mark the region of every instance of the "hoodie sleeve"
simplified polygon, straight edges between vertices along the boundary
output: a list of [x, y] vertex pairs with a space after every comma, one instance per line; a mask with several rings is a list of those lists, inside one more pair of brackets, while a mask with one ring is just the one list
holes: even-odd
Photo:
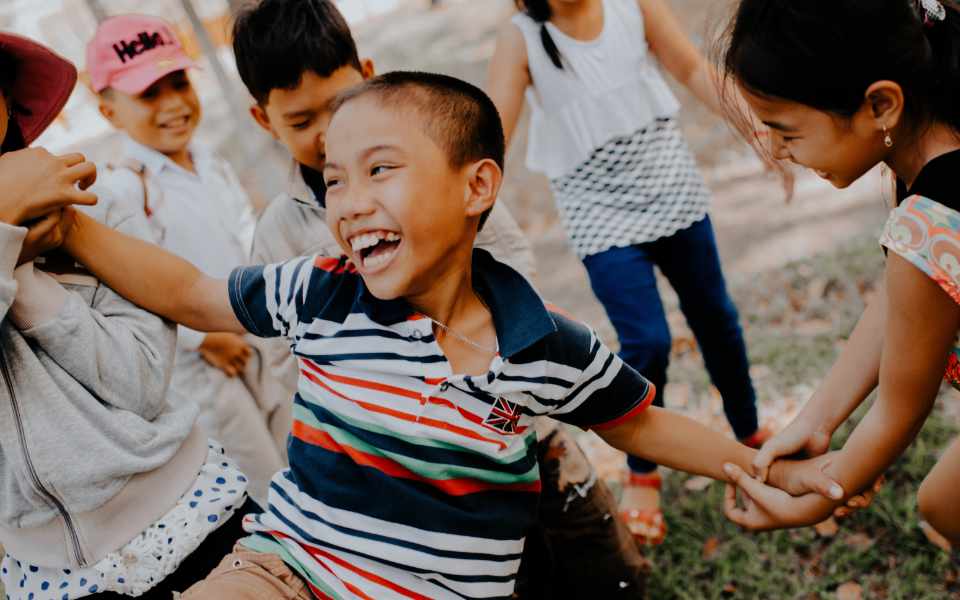
[[17, 293], [18, 285], [14, 277], [14, 270], [27, 232], [26, 228], [14, 226], [0, 222], [0, 320], [5, 319], [15, 299]]
[[[35, 272], [23, 279], [24, 288], [16, 299], [38, 308], [39, 302], [30, 301], [31, 293], [41, 293], [56, 310], [25, 312], [17, 310], [18, 319], [26, 315], [21, 333], [36, 343], [57, 363], [106, 404], [136, 413], [149, 421], [157, 417], [165, 407], [176, 342], [176, 330], [172, 324], [132, 304], [102, 284], [97, 286], [90, 304], [70, 285], [62, 286], [44, 273]], [[142, 218], [127, 211], [116, 211], [114, 207], [107, 210], [107, 224], [127, 234], [143, 236], [146, 225]], [[49, 302], [55, 289], [64, 290], [62, 301]]]

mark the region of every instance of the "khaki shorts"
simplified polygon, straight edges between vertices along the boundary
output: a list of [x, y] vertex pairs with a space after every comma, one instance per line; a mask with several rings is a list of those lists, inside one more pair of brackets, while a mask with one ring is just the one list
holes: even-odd
[[205, 579], [192, 586], [180, 596], [182, 600], [314, 600], [306, 582], [289, 568], [278, 555], [253, 551], [237, 543], [233, 550]]

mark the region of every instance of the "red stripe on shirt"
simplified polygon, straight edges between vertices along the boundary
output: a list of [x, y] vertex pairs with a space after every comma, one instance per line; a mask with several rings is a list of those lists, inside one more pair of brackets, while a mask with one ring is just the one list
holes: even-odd
[[606, 430], [611, 429], [628, 421], [647, 409], [654, 400], [656, 393], [656, 387], [651, 383], [649, 383], [647, 393], [642, 402], [625, 414], [612, 420], [596, 425], [590, 426], [590, 429], [597, 430]]
[[329, 273], [338, 275], [346, 273], [355, 273], [356, 269], [354, 265], [348, 261], [342, 265], [340, 264], [341, 258], [328, 257], [318, 256], [314, 262], [314, 267]]
[[417, 481], [428, 484], [451, 496], [461, 496], [479, 492], [493, 490], [539, 492], [540, 488], [540, 481], [506, 484], [491, 483], [469, 478], [458, 478], [439, 480], [419, 475], [393, 460], [383, 456], [361, 451], [348, 445], [340, 444], [326, 431], [312, 427], [300, 421], [293, 421], [292, 432], [297, 439], [332, 452], [349, 456], [356, 464], [373, 468], [391, 477]]
[[[300, 360], [321, 377], [338, 383], [395, 395], [415, 400], [419, 404], [428, 403], [457, 411], [465, 419], [475, 424], [486, 427], [483, 418], [444, 398], [432, 396], [425, 398], [420, 393], [400, 387], [329, 373], [308, 359], [303, 358]], [[522, 426], [517, 428], [515, 434], [523, 434], [528, 427]], [[433, 380], [442, 383], [443, 379]]]
[[506, 448], [507, 444], [500, 440], [488, 438], [470, 430], [440, 420], [414, 415], [394, 409], [379, 406], [375, 404], [351, 398], [335, 390], [324, 382], [317, 375], [301, 368], [301, 374], [314, 383], [339, 398], [352, 402], [368, 411], [391, 416], [400, 420], [416, 423], [429, 427], [446, 431], [475, 440], [493, 444], [502, 450]]
[[[322, 557], [376, 584], [386, 587], [403, 596], [417, 600], [431, 600], [427, 597], [402, 587], [374, 573], [367, 571], [349, 563], [343, 559], [308, 543], [297, 540], [280, 531], [273, 530], [269, 532], [278, 537], [289, 539], [300, 546], [315, 558]], [[338, 577], [337, 579], [350, 588], [349, 584]], [[329, 568], [320, 561], [317, 561], [322, 565], [329, 571]], [[369, 597], [363, 594], [364, 599]]]

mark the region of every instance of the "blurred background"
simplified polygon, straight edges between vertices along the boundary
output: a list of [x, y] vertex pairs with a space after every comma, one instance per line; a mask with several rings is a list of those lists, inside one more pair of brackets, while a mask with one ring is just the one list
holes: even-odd
[[[787, 204], [780, 181], [764, 171], [760, 163], [719, 118], [700, 106], [685, 90], [673, 86], [683, 105], [681, 124], [714, 193], [712, 216], [731, 289], [742, 313], [763, 418], [776, 428], [785, 425], [818, 385], [876, 286], [884, 259], [876, 241], [886, 216], [880, 172], [872, 173], [842, 192], [813, 175], [798, 172], [794, 198]], [[657, 566], [649, 595], [654, 598], [959, 598], [957, 565], [924, 539], [917, 526], [913, 492], [945, 441], [957, 430], [958, 402], [950, 395], [896, 471], [873, 509], [856, 516], [841, 528], [831, 522], [815, 530], [746, 536], [724, 522], [718, 510], [722, 487], [677, 473], [667, 479], [669, 533], [666, 544], [651, 555]], [[83, 67], [83, 51], [100, 18], [133, 11], [161, 16], [174, 23], [185, 45], [203, 67], [192, 75], [205, 111], [197, 139], [216, 147], [233, 164], [259, 210], [284, 187], [291, 159], [247, 115], [251, 100], [236, 74], [229, 37], [231, 12], [248, 0], [0, 0], [0, 28], [37, 38]], [[513, 0], [340, 0], [336, 2], [354, 28], [361, 55], [372, 57], [379, 72], [402, 68], [444, 72], [482, 85], [497, 30], [514, 11]], [[544, 178], [524, 169], [526, 121], [522, 121], [509, 155], [502, 197], [532, 241], [538, 261], [537, 285], [548, 299], [595, 327], [608, 343], [617, 344], [612, 328], [591, 292], [582, 265], [569, 250]], [[675, 343], [666, 397], [668, 405], [725, 430], [719, 395], [711, 388], [695, 345], [668, 285], [661, 286]], [[99, 161], [109, 159], [117, 142], [82, 79], [62, 116], [38, 143], [58, 152], [78, 150]], [[669, 0], [691, 37], [710, 54], [732, 4], [730, 0]], [[623, 459], [586, 434], [582, 440], [615, 490], [623, 475]]]

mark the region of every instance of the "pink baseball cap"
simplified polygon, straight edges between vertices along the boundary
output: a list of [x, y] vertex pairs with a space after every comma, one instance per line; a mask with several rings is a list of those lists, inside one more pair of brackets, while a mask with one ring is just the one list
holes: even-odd
[[11, 93], [12, 99], [21, 109], [11, 116], [16, 120], [24, 142], [28, 145], [38, 137], [54, 120], [63, 108], [74, 89], [78, 77], [74, 65], [42, 44], [21, 36], [7, 32], [0, 32], [0, 51], [13, 57], [16, 64], [16, 73]]
[[131, 95], [139, 94], [151, 85], [168, 74], [196, 66], [195, 62], [186, 54], [179, 40], [167, 22], [160, 18], [144, 15], [123, 15], [107, 19], [100, 24], [93, 39], [88, 44], [86, 50], [87, 69], [94, 92], [99, 92], [109, 87]]

